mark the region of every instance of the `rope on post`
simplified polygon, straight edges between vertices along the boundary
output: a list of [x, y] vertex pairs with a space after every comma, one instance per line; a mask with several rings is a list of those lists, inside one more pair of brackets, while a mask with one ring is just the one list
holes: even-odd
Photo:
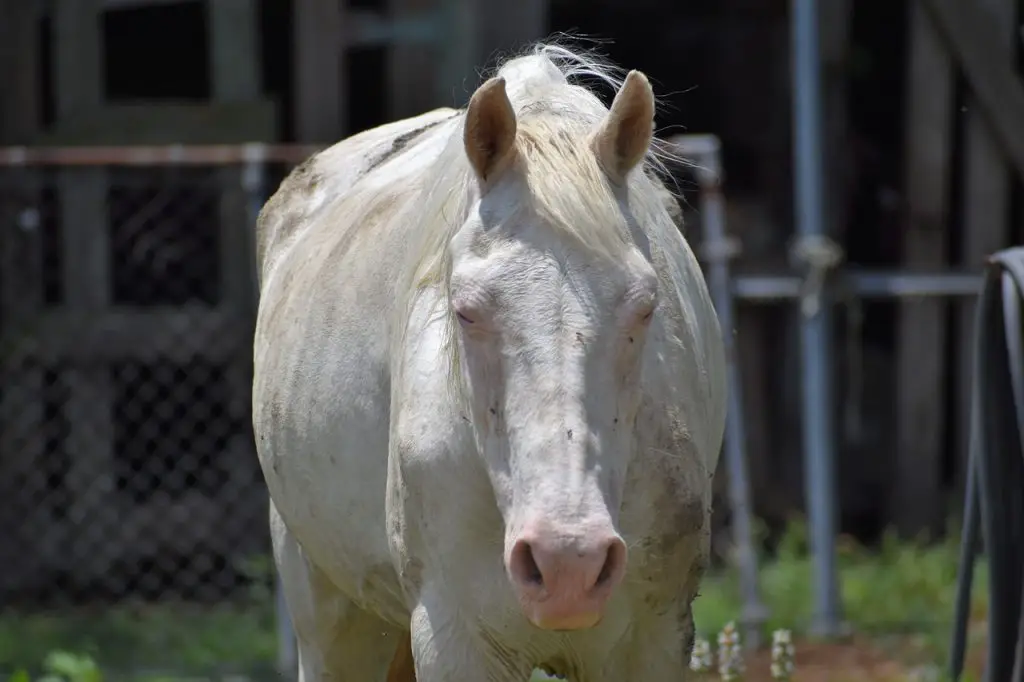
[[828, 273], [838, 267], [844, 261], [844, 253], [842, 247], [829, 237], [822, 235], [806, 235], [798, 238], [793, 244], [791, 250], [791, 258], [795, 263], [806, 266], [807, 270], [801, 286], [800, 298], [800, 311], [806, 318], [814, 317], [820, 309], [823, 291]]

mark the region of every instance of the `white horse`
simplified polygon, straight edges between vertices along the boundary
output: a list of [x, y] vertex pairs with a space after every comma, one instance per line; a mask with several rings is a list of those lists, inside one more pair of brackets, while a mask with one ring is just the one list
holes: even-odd
[[[668, 192], [652, 172], [660, 161], [652, 146], [655, 100], [647, 78], [636, 70], [619, 80], [612, 68], [561, 47], [543, 44], [505, 64], [474, 93], [466, 110], [441, 109], [357, 134], [312, 157], [286, 179], [261, 212], [258, 229], [261, 296], [255, 342], [253, 420], [260, 462], [269, 488], [275, 557], [299, 640], [300, 680], [352, 682], [414, 678], [422, 682], [524, 682], [536, 666], [575, 681], [673, 682], [685, 677], [694, 632], [690, 608], [708, 556], [711, 483], [724, 431], [725, 361], [719, 326], [698, 264], [672, 217]], [[581, 74], [619, 87], [610, 109], [588, 88], [569, 82]]]

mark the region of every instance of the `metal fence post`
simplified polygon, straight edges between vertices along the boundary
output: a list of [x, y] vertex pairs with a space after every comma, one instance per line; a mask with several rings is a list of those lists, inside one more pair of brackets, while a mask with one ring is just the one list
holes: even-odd
[[794, 161], [795, 171], [795, 199], [798, 238], [795, 251], [809, 265], [800, 314], [803, 432], [806, 496], [811, 531], [810, 538], [815, 564], [814, 578], [815, 608], [811, 626], [818, 635], [835, 636], [840, 630], [840, 611], [834, 547], [836, 504], [834, 473], [832, 366], [830, 339], [831, 316], [828, 302], [819, 300], [827, 269], [837, 264], [838, 257], [825, 238], [822, 181], [822, 127], [817, 0], [792, 0], [791, 15]]
[[743, 605], [740, 617], [744, 643], [752, 649], [760, 646], [762, 635], [761, 629], [769, 614], [759, 594], [757, 553], [754, 543], [752, 524], [753, 514], [746, 454], [746, 439], [740, 373], [734, 343], [735, 327], [733, 311], [734, 299], [728, 262], [736, 255], [739, 246], [726, 235], [725, 210], [720, 184], [721, 170], [719, 139], [712, 135], [704, 135], [688, 141], [682, 137], [683, 145], [699, 163], [697, 170], [703, 231], [703, 259], [707, 264], [707, 279], [721, 328], [727, 363], [728, 407], [724, 448], [728, 473], [730, 505], [733, 517], [733, 539], [735, 544]]

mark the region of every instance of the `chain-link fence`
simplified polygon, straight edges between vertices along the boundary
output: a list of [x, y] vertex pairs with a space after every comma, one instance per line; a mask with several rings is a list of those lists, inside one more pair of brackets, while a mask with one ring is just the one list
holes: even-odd
[[95, 655], [113, 669], [272, 670], [277, 648], [266, 510], [267, 498], [250, 434], [251, 340], [256, 301], [252, 247], [253, 225], [259, 206], [301, 150], [278, 150], [276, 166], [259, 160], [250, 148], [162, 149], [52, 152], [5, 150], [0, 169], [0, 559], [0, 671], [38, 664], [50, 650], [67, 649]]

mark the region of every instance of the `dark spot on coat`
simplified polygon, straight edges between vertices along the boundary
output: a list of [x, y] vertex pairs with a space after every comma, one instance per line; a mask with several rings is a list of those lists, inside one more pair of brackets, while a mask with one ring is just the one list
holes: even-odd
[[412, 142], [424, 133], [438, 125], [446, 119], [441, 119], [429, 123], [421, 127], [402, 134], [393, 139], [390, 147], [371, 161], [367, 167], [366, 172], [369, 172], [377, 168], [391, 158], [398, 154]]
[[567, 432], [567, 437], [570, 442], [573, 438], [573, 432], [570, 428]]

